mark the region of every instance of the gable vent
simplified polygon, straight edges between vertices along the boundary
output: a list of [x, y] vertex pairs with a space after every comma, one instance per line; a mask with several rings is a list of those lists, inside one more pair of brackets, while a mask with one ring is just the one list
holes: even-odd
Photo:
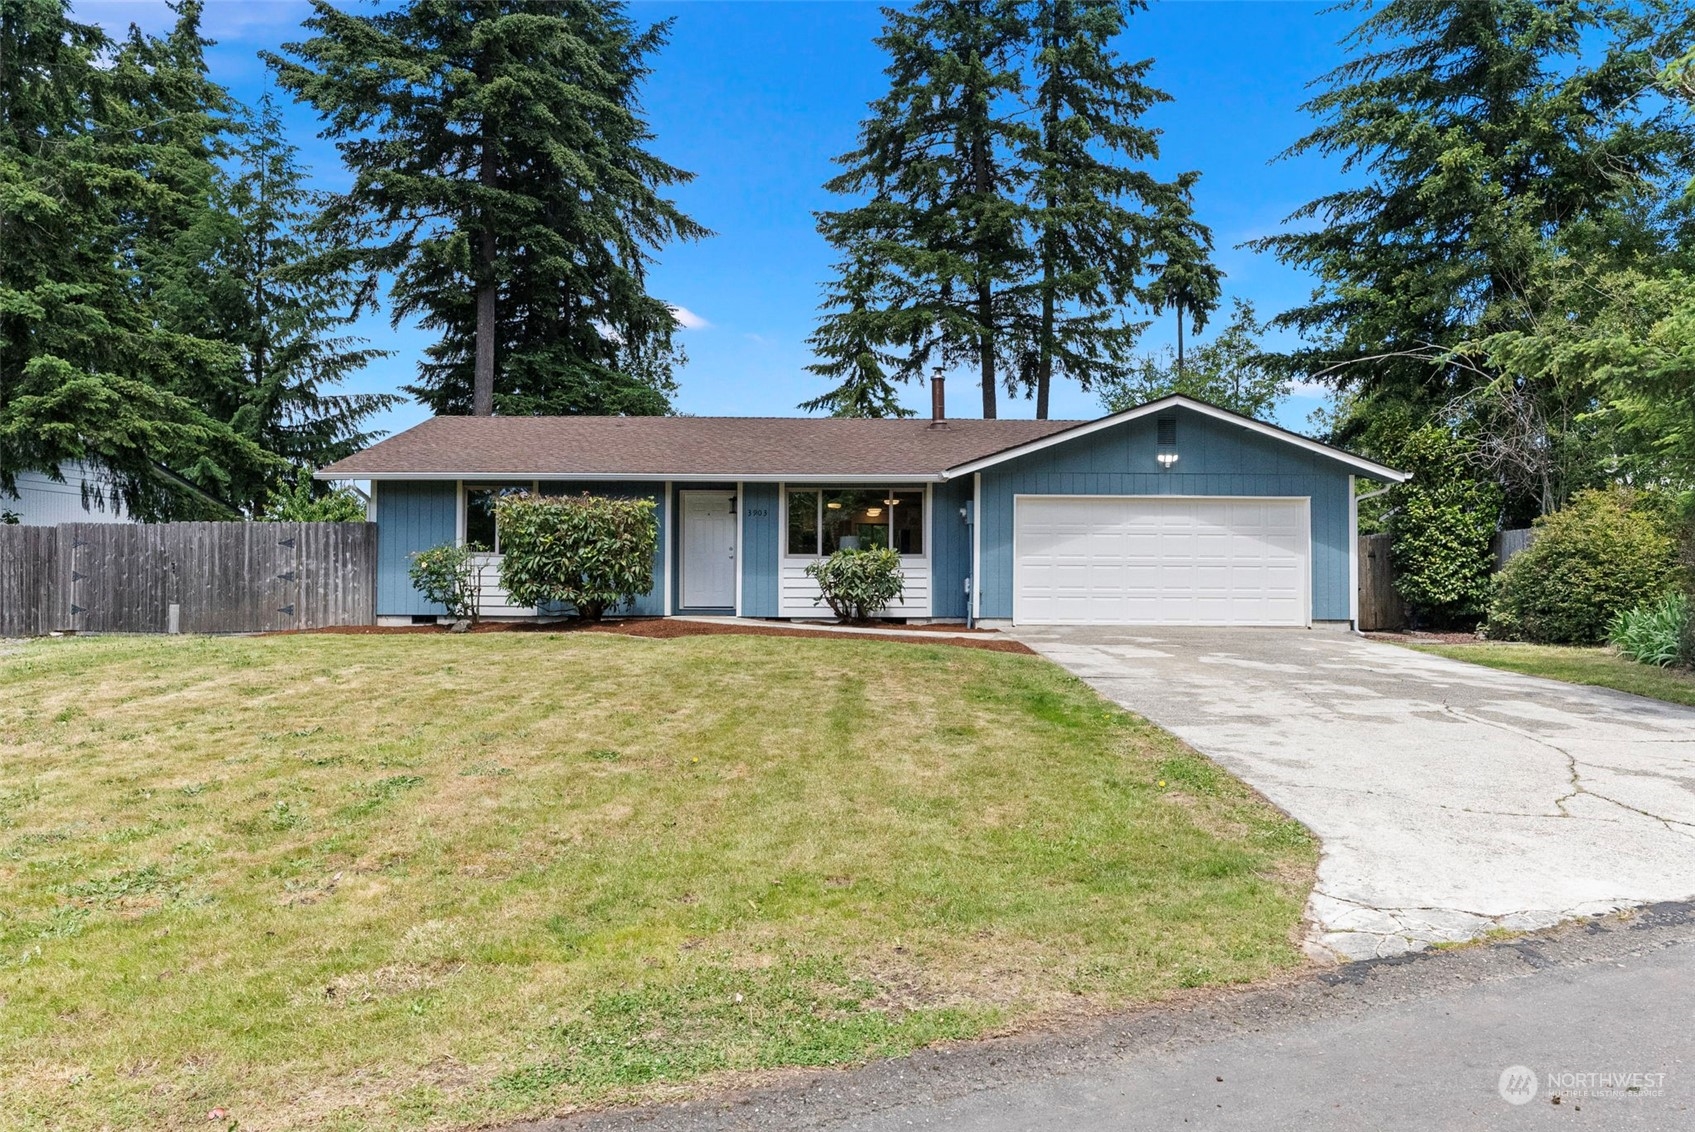
[[1157, 444], [1162, 447], [1174, 446], [1177, 442], [1176, 427], [1177, 423], [1175, 418], [1166, 417], [1157, 419]]

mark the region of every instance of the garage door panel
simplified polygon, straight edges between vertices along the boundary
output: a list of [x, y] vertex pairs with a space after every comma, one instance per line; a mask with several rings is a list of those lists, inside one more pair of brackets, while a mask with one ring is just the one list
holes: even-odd
[[1297, 625], [1306, 624], [1309, 544], [1305, 499], [1250, 500], [1178, 497], [1019, 498], [1014, 505], [1014, 619], [1025, 624], [1196, 624]]

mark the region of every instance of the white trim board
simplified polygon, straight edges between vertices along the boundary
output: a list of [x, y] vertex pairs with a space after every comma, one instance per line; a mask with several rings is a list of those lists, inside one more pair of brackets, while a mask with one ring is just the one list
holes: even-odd
[[1410, 475], [1274, 426], [1180, 395], [1172, 395], [1125, 411], [1054, 433], [1042, 438], [947, 469], [942, 477], [950, 479], [1066, 443], [1106, 429], [1174, 408], [1183, 408], [1309, 451], [1349, 467], [1372, 478], [1398, 483], [1411, 479]]

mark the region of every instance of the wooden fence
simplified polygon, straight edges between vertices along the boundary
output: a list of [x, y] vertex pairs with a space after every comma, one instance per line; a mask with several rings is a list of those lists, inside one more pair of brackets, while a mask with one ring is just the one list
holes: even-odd
[[0, 526], [0, 637], [34, 636], [59, 631], [99, 633], [237, 633], [373, 623], [377, 529], [369, 523], [254, 523], [95, 524], [75, 523], [52, 527]]
[[1491, 551], [1494, 557], [1494, 564], [1497, 571], [1503, 569], [1508, 561], [1519, 553], [1528, 548], [1538, 533], [1538, 528], [1523, 528], [1498, 531], [1491, 539]]
[[1392, 537], [1387, 534], [1361, 535], [1358, 540], [1359, 580], [1359, 629], [1363, 631], [1401, 629], [1407, 622], [1406, 609], [1394, 587], [1390, 550]]

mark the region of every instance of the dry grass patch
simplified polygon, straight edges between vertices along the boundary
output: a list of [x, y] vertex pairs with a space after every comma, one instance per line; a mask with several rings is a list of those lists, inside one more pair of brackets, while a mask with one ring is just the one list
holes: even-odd
[[1183, 987], [1249, 981], [1301, 961], [1293, 941], [1316, 853], [1304, 831], [1160, 731], [1115, 709], [1051, 665], [1026, 656], [855, 639], [507, 635], [55, 640], [0, 658], [0, 962], [0, 1109], [9, 1128], [201, 1128], [216, 1107], [247, 1128], [449, 1128], [654, 1095], [730, 1072], [858, 1061], [1072, 1010], [1143, 1001]]

